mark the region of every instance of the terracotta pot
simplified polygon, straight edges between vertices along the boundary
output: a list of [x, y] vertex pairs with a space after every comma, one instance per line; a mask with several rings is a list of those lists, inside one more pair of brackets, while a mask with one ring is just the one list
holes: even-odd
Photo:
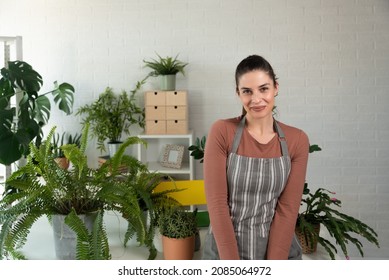
[[179, 239], [169, 238], [165, 236], [162, 236], [163, 251], [164, 259], [167, 260], [192, 260], [193, 258], [194, 251], [195, 247], [195, 236], [187, 237], [188, 238]]
[[[303, 254], [310, 254], [316, 252], [317, 248], [317, 239], [314, 240], [307, 240], [306, 237], [299, 227], [296, 227], [295, 232], [296, 236], [298, 239], [301, 245]], [[314, 226], [313, 224], [314, 230], [318, 235], [320, 231], [320, 224], [315, 224]], [[311, 242], [311, 241], [313, 241], [313, 246]], [[312, 239], [314, 237], [310, 238]]]
[[67, 158], [63, 157], [59, 158], [55, 158], [55, 162], [62, 168], [64, 169], [68, 169], [69, 167], [69, 160]]

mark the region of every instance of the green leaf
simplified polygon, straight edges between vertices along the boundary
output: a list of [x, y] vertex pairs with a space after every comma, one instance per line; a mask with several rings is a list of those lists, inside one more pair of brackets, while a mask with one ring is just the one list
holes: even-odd
[[55, 89], [52, 92], [54, 99], [55, 103], [59, 105], [59, 109], [66, 113], [68, 115], [72, 113], [72, 109], [74, 102], [74, 87], [71, 85], [67, 83], [63, 83], [59, 85], [58, 84], [57, 82], [54, 82]]
[[310, 145], [309, 149], [309, 153], [313, 153], [314, 152], [323, 150], [316, 144], [313, 145]]
[[50, 117], [50, 113], [51, 107], [49, 99], [45, 96], [42, 95], [37, 98], [35, 102], [34, 114], [33, 116], [35, 120], [44, 124], [48, 124], [47, 123]]
[[[16, 87], [28, 92], [38, 92], [42, 86], [43, 82], [41, 75], [33, 69], [31, 65], [23, 61], [10, 61], [8, 64], [8, 71], [4, 71], [7, 77], [12, 83]], [[4, 75], [2, 71], [3, 77]]]

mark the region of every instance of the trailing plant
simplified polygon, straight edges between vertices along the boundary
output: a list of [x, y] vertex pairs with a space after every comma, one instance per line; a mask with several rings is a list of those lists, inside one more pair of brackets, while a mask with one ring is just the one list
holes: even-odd
[[[40, 145], [43, 136], [42, 127], [47, 124], [50, 117], [51, 107], [51, 103], [47, 95], [52, 94], [59, 109], [68, 115], [72, 113], [72, 108], [74, 100], [74, 87], [67, 83], [60, 83], [54, 82], [54, 89], [44, 94], [38, 94], [43, 84], [42, 76], [32, 68], [32, 66], [23, 61], [10, 61], [7, 68], [1, 68], [0, 92], [0, 164], [9, 165], [29, 153], [29, 145], [34, 140], [36, 147]], [[13, 102], [13, 97], [16, 97], [19, 108], [17, 109]]]
[[190, 156], [193, 156], [194, 159], [200, 161], [200, 163], [203, 163], [204, 158], [204, 154], [206, 141], [206, 136], [203, 136], [201, 139], [197, 137], [194, 144], [188, 147], [188, 150], [191, 151]]
[[121, 138], [123, 133], [130, 135], [130, 129], [134, 124], [144, 128], [145, 123], [144, 118], [145, 117], [144, 110], [137, 103], [136, 94], [147, 80], [148, 76], [142, 80], [137, 82], [135, 87], [129, 94], [123, 90], [121, 94], [117, 94], [109, 87], [91, 104], [84, 105], [78, 109], [76, 115], [83, 115], [85, 116], [81, 123], [84, 125], [89, 122], [91, 129], [91, 135], [97, 138], [98, 148], [101, 151], [105, 151], [105, 147], [104, 142], [107, 140], [113, 143], [117, 143], [121, 142]]
[[[312, 247], [316, 241], [325, 248], [332, 260], [337, 252], [336, 246], [330, 241], [322, 237], [315, 231], [314, 227], [319, 224], [324, 226], [328, 231], [330, 236], [334, 238], [336, 244], [339, 245], [345, 257], [348, 258], [347, 244], [351, 243], [355, 245], [362, 257], [364, 256], [362, 243], [354, 236], [358, 235], [379, 247], [379, 243], [377, 238], [377, 234], [373, 229], [363, 222], [353, 217], [343, 213], [339, 209], [341, 206], [341, 201], [333, 196], [335, 193], [324, 188], [318, 188], [315, 192], [311, 192], [306, 182], [303, 193], [302, 204], [306, 208], [298, 216], [296, 226], [304, 235], [308, 245]], [[310, 153], [322, 150], [318, 145], [310, 145]]]
[[157, 55], [158, 59], [144, 60], [143, 61], [145, 64], [145, 66], [153, 70], [148, 74], [151, 76], [170, 75], [174, 75], [178, 73], [183, 73], [181, 74], [185, 75], [184, 68], [189, 64], [178, 60], [178, 54], [174, 58], [169, 56], [165, 57], [161, 57], [157, 52]]
[[[158, 178], [164, 178], [161, 174], [149, 172], [145, 165], [133, 157], [124, 154], [128, 146], [135, 144], [147, 145], [145, 141], [137, 137], [129, 137], [120, 147], [116, 154], [97, 169], [88, 167], [86, 152], [89, 125], [86, 124], [82, 133], [81, 146], [70, 144], [61, 146], [66, 158], [72, 163], [73, 168], [68, 170], [61, 169], [54, 161], [55, 156], [52, 151], [52, 139], [55, 132], [55, 127], [51, 130], [44, 142], [38, 147], [31, 142], [30, 146], [31, 152], [27, 158], [27, 163], [11, 175], [7, 183], [18, 190], [17, 192], [6, 193], [0, 202], [0, 258], [21, 259], [25, 257], [20, 250], [26, 242], [28, 234], [32, 226], [40, 217], [61, 214], [65, 215], [82, 214], [98, 211], [111, 210], [119, 213], [128, 221], [128, 230], [125, 235], [136, 234], [139, 245], [145, 245], [149, 247], [150, 257], [154, 254], [154, 248], [147, 242], [149, 228], [144, 218], [143, 210], [139, 202], [139, 197], [137, 189], [141, 189], [147, 182], [156, 182]], [[81, 236], [82, 231], [78, 231], [77, 239], [87, 240], [85, 236]], [[104, 227], [101, 227], [99, 234], [102, 238], [105, 234]], [[123, 166], [127, 169], [126, 173], [121, 173]], [[72, 218], [66, 219], [70, 225]], [[94, 237], [88, 241], [96, 240]], [[92, 243], [87, 246], [94, 246]]]

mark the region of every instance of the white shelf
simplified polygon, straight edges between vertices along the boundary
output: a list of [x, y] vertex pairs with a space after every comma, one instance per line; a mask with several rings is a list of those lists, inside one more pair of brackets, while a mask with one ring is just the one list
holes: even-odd
[[183, 163], [180, 169], [170, 168], [162, 166], [159, 162], [152, 161], [149, 162], [144, 162], [148, 167], [149, 171], [156, 172], [154, 171], [158, 171], [162, 173], [171, 174], [188, 174], [188, 176], [189, 176], [191, 172], [189, 163], [185, 162], [186, 163]]
[[[168, 175], [179, 175], [178, 177], [183, 179], [190, 180], [194, 180], [194, 162], [193, 157], [190, 156], [190, 152], [188, 149], [189, 146], [193, 145], [193, 131], [189, 131], [188, 134], [162, 134], [154, 135], [142, 134], [137, 136], [147, 142], [147, 147], [143, 146], [145, 145], [138, 144], [137, 155], [138, 160], [139, 160], [147, 165], [150, 171], [164, 173]], [[163, 166], [159, 163], [162, 159], [164, 149], [167, 144], [178, 145], [184, 146], [184, 153], [181, 168], [178, 169], [174, 168], [168, 168]]]

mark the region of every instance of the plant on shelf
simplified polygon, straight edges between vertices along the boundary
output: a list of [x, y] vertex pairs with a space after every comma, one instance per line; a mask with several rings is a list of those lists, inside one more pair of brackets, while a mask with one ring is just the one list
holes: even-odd
[[158, 53], [157, 55], [158, 59], [144, 60], [145, 66], [153, 70], [148, 74], [151, 76], [160, 76], [161, 86], [161, 90], [174, 90], [176, 82], [176, 75], [179, 73], [185, 75], [184, 68], [189, 64], [179, 60], [177, 54], [174, 58], [169, 56], [165, 57], [161, 57]]
[[[116, 154], [97, 169], [88, 167], [85, 153], [87, 142], [89, 125], [86, 124], [82, 133], [81, 146], [77, 147], [74, 143], [59, 147], [72, 164], [72, 169], [62, 169], [54, 161], [55, 156], [52, 151], [52, 137], [55, 132], [54, 127], [39, 147], [30, 144], [31, 152], [27, 158], [27, 164], [12, 174], [7, 183], [19, 192], [6, 193], [0, 201], [0, 258], [24, 259], [24, 255], [21, 250], [26, 241], [31, 227], [40, 217], [47, 216], [54, 221], [56, 216], [64, 215], [64, 223], [75, 231], [77, 239], [76, 258], [111, 258], [107, 247], [107, 237], [104, 227], [98, 216], [107, 210], [118, 212], [125, 218], [128, 223], [127, 235], [136, 234], [139, 244], [148, 246], [147, 241], [148, 226], [144, 218], [143, 210], [139, 203], [139, 197], [135, 189], [139, 189], [149, 182], [156, 182], [159, 178], [163, 178], [162, 174], [149, 172], [146, 166], [136, 159], [124, 154], [127, 147], [134, 144], [147, 144], [137, 137], [129, 137], [121, 146]], [[91, 215], [96, 218], [88, 235], [78, 219], [82, 215]], [[127, 173], [121, 173], [123, 165], [127, 168]], [[149, 248], [152, 256], [154, 248]], [[97, 256], [94, 252], [100, 252]]]
[[[345, 257], [349, 259], [348, 254], [347, 246], [350, 242], [355, 245], [362, 257], [364, 256], [362, 248], [363, 246], [356, 236], [357, 235], [363, 237], [368, 241], [380, 247], [377, 238], [377, 233], [370, 227], [361, 221], [351, 216], [340, 212], [336, 207], [341, 208], [341, 200], [331, 197], [335, 193], [324, 188], [318, 188], [315, 192], [311, 192], [307, 183], [305, 183], [302, 202], [305, 208], [298, 216], [296, 227], [296, 234], [302, 237], [300, 241], [304, 247], [308, 247], [309, 251], [313, 251], [316, 243], [318, 243], [324, 247], [332, 259], [335, 259], [335, 253], [337, 253], [337, 249], [331, 241], [320, 236], [320, 225], [322, 225], [327, 229], [330, 236], [334, 239], [336, 244], [339, 245]], [[310, 153], [322, 150], [318, 145], [310, 145]]]
[[197, 137], [194, 144], [188, 147], [188, 150], [191, 151], [190, 156], [194, 156], [192, 157], [196, 160], [199, 160], [200, 163], [203, 163], [204, 157], [205, 146], [206, 140], [206, 136], [203, 136], [201, 139]]
[[[42, 139], [42, 127], [47, 124], [50, 117], [51, 105], [50, 101], [47, 95], [52, 94], [54, 98], [54, 102], [58, 105], [59, 109], [67, 114], [71, 114], [74, 100], [74, 90], [73, 86], [67, 83], [60, 83], [54, 82], [54, 89], [44, 94], [38, 94], [43, 84], [42, 76], [32, 68], [32, 66], [23, 61], [8, 61], [8, 68], [1, 68], [0, 91], [0, 163], [6, 165], [13, 163], [29, 153], [29, 145], [33, 140], [38, 147]], [[15, 97], [19, 108], [14, 104], [13, 97]]]
[[[101, 151], [106, 151], [105, 142], [107, 139], [109, 143], [122, 143], [121, 139], [124, 134], [130, 135], [130, 129], [133, 125], [137, 125], [144, 129], [144, 110], [137, 103], [136, 94], [147, 80], [148, 76], [140, 81], [138, 81], [135, 87], [129, 94], [124, 90], [119, 94], [114, 93], [113, 89], [109, 87], [91, 104], [85, 105], [79, 108], [76, 114], [85, 116], [82, 122], [83, 125], [90, 123], [92, 136], [97, 138], [98, 148]], [[112, 156], [116, 150], [109, 154]]]
[[180, 207], [175, 207], [163, 212], [160, 217], [158, 222], [160, 231], [162, 238], [164, 258], [169, 260], [178, 259], [192, 259], [195, 248], [195, 236], [198, 231], [196, 216], [197, 210], [193, 211], [187, 211]]

